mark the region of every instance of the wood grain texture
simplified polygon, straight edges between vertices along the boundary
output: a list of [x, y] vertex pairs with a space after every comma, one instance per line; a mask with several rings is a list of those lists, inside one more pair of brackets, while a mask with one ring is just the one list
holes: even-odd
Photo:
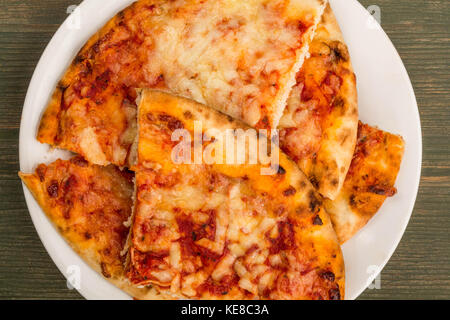
[[[382, 25], [399, 51], [412, 80], [419, 106], [423, 133], [423, 169], [420, 189], [413, 215], [402, 241], [381, 276], [381, 289], [366, 290], [360, 299], [450, 299], [450, 104], [450, 1], [444, 0], [376, 0], [360, 0], [364, 6], [377, 5], [381, 8]], [[65, 280], [49, 257], [39, 239], [29, 216], [17, 174], [19, 168], [18, 157], [18, 143], [20, 118], [27, 87], [34, 69], [47, 43], [67, 15], [66, 10], [69, 5], [78, 4], [80, 0], [0, 0], [0, 203], [0, 299], [77, 299], [82, 297], [75, 291], [67, 289]]]

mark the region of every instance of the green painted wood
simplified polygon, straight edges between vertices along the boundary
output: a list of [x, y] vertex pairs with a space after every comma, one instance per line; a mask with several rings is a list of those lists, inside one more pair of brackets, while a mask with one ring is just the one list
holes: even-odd
[[[450, 126], [450, 2], [445, 0], [376, 0], [361, 0], [363, 6], [378, 5], [381, 9], [381, 23], [400, 53], [412, 80], [419, 106], [423, 132], [423, 169], [420, 190], [411, 221], [397, 250], [381, 275], [381, 289], [366, 290], [360, 299], [450, 299]], [[65, 280], [49, 257], [39, 239], [29, 216], [17, 174], [18, 168], [18, 140], [21, 111], [28, 84], [35, 66], [47, 43], [67, 15], [66, 10], [69, 5], [78, 4], [80, 0], [0, 0], [0, 204], [0, 299], [77, 299], [82, 297], [75, 291], [67, 289]]]

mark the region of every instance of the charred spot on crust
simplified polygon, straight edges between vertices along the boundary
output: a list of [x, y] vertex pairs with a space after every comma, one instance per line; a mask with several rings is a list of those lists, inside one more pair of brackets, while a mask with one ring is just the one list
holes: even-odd
[[41, 165], [37, 167], [36, 172], [37, 176], [38, 176], [40, 181], [43, 182], [45, 179], [46, 167], [42, 165]]
[[282, 175], [286, 174], [286, 170], [281, 166], [278, 166], [278, 169], [277, 174]]
[[101, 265], [101, 269], [102, 275], [106, 278], [110, 278], [111, 276], [112, 275], [108, 272], [106, 264], [103, 262], [101, 262], [100, 267]]
[[314, 187], [314, 188], [318, 189], [319, 187], [319, 182], [316, 176], [315, 175], [311, 175], [309, 178], [309, 179], [311, 183]]
[[[85, 59], [80, 64], [79, 76], [82, 78], [86, 77], [93, 73], [93, 67], [90, 61]], [[80, 84], [81, 79], [78, 79], [78, 87]]]
[[336, 281], [335, 280], [335, 276], [333, 272], [329, 271], [325, 271], [325, 272], [320, 273], [320, 277], [325, 280], [332, 282]]
[[330, 49], [332, 50], [331, 52], [331, 56], [333, 61], [338, 62], [341, 60], [345, 62], [346, 62], [350, 59], [349, 54], [347, 47], [342, 42], [338, 41], [334, 41], [329, 44]]
[[58, 89], [64, 93], [64, 91], [69, 87], [62, 82], [64, 81], [60, 81], [57, 85], [57, 89]]
[[88, 240], [92, 238], [92, 236], [89, 232], [85, 232], [84, 235], [85, 239]]
[[176, 131], [175, 130], [184, 128], [184, 126], [182, 122], [178, 119], [172, 116], [165, 114], [160, 114], [159, 116], [159, 120], [163, 122], [167, 123], [167, 127], [172, 131]]
[[323, 225], [323, 222], [319, 215], [316, 215], [313, 219], [313, 225]]
[[288, 197], [294, 195], [296, 193], [296, 189], [294, 187], [290, 186], [289, 185], [289, 189], [288, 187], [287, 189], [283, 191], [283, 195], [286, 197]]
[[349, 198], [350, 205], [353, 207], [355, 207], [357, 205], [356, 201], [355, 197], [356, 199], [356, 197], [353, 193]]
[[80, 54], [79, 54], [74, 58], [73, 63], [75, 64], [79, 64], [83, 62], [85, 58]]
[[320, 206], [322, 204], [320, 199], [318, 199], [318, 198], [313, 190], [311, 190], [308, 195], [310, 202], [309, 200], [309, 205], [310, 211], [314, 213], [318, 211]]
[[50, 197], [53, 198], [54, 198], [58, 197], [58, 193], [59, 187], [58, 182], [56, 180], [52, 180], [50, 184], [47, 188], [47, 192]]
[[341, 300], [340, 292], [339, 287], [338, 285], [337, 288], [333, 288], [329, 290], [328, 295], [329, 293], [329, 299], [332, 300]]
[[168, 126], [170, 130], [175, 131], [175, 130], [184, 128], [184, 126], [182, 122], [178, 120], [173, 120], [168, 123]]
[[75, 175], [70, 175], [70, 177], [64, 182], [63, 187], [63, 191], [66, 193], [70, 191], [72, 189], [77, 185], [77, 179]]
[[183, 114], [186, 120], [187, 118], [188, 120], [193, 118], [193, 114], [189, 111], [185, 111]]
[[338, 108], [343, 107], [345, 105], [345, 101], [341, 96], [340, 98], [339, 96], [335, 98], [333, 102], [333, 107]]
[[92, 55], [93, 57], [92, 53], [97, 54], [101, 51], [101, 46], [105, 43], [107, 44], [111, 38], [115, 31], [114, 27], [113, 29], [109, 30], [104, 36], [96, 41], [92, 46], [89, 53], [91, 57]]
[[398, 191], [394, 188], [393, 188], [386, 186], [372, 185], [368, 187], [368, 191], [371, 193], [378, 194], [376, 195], [381, 195], [389, 197], [395, 195], [395, 193]]
[[122, 10], [118, 12], [117, 15], [117, 16], [119, 20], [123, 20], [125, 16], [125, 10]]

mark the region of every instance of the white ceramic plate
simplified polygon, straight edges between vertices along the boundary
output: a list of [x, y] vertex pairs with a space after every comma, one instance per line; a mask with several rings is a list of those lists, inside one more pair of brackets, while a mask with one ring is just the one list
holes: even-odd
[[[386, 34], [374, 24], [368, 12], [355, 0], [330, 0], [348, 45], [358, 82], [360, 119], [372, 125], [376, 125], [385, 130], [402, 135], [406, 142], [406, 151], [397, 181], [398, 195], [387, 200], [377, 215], [353, 238], [343, 246], [346, 268], [346, 299], [355, 299], [370, 284], [385, 265], [395, 250], [403, 234], [411, 215], [417, 194], [421, 169], [422, 147], [420, 121], [415, 97], [408, 75], [398, 54]], [[130, 4], [132, 0], [103, 1], [99, 0], [85, 0], [79, 7], [76, 15], [68, 18], [53, 37], [43, 54], [36, 68], [28, 90], [23, 110], [20, 134], [20, 167], [23, 172], [32, 172], [38, 163], [49, 163], [59, 157], [67, 157], [69, 153], [61, 151], [51, 151], [48, 146], [40, 144], [35, 138], [38, 123], [44, 108], [57, 82], [77, 52], [88, 39], [117, 12]], [[71, 266], [79, 266], [81, 284], [78, 290], [86, 299], [129, 299], [127, 295], [110, 284], [86, 265], [72, 250], [53, 227], [28, 190], [24, 188], [25, 196], [31, 217], [42, 242], [60, 271], [67, 277], [73, 275]]]

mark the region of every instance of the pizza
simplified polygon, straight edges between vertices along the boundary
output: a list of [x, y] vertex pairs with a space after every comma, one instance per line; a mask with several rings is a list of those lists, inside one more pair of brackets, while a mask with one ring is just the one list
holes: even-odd
[[34, 174], [18, 173], [43, 210], [71, 247], [95, 270], [112, 283], [137, 299], [345, 299], [345, 267], [340, 245], [349, 239], [373, 217], [386, 199], [396, 193], [395, 182], [404, 152], [404, 142], [401, 137], [358, 122], [356, 81], [347, 47], [331, 7], [326, 0], [172, 0], [139, 0], [120, 12], [86, 42], [58, 83], [40, 121], [36, 138], [42, 143], [77, 153], [73, 159], [38, 165]]
[[[280, 152], [278, 170], [272, 175], [261, 175], [259, 170], [266, 165], [259, 161], [255, 164], [199, 163], [177, 163], [171, 154], [175, 146], [172, 135], [178, 130], [184, 130], [193, 138], [208, 137], [201, 147], [202, 152], [221, 139], [218, 130], [213, 136], [210, 130], [249, 129], [242, 123], [196, 102], [157, 91], [144, 90], [140, 99], [138, 119], [139, 131], [137, 150], [137, 161], [133, 168], [136, 172], [135, 200], [129, 249], [128, 277], [133, 284], [140, 286], [153, 286], [169, 289], [176, 297], [196, 299], [344, 299], [344, 266], [341, 250], [329, 217], [322, 205], [322, 199], [296, 165]], [[187, 144], [194, 154], [195, 141]], [[194, 129], [200, 123], [203, 129], [199, 132]], [[253, 141], [249, 135], [249, 145]]]
[[90, 266], [108, 280], [134, 297], [143, 298], [161, 299], [165, 297], [164, 292], [158, 292], [150, 288], [143, 289], [131, 286], [125, 276], [124, 264], [126, 257], [123, 251], [130, 227], [126, 225], [130, 218], [132, 207], [133, 181], [134, 175], [128, 171], [121, 171], [113, 166], [99, 166], [90, 164], [78, 156], [68, 160], [58, 160], [48, 165], [40, 164], [33, 174], [18, 173], [20, 177], [54, 225], [69, 244]]
[[360, 122], [358, 129], [357, 145], [350, 168], [341, 191], [335, 200], [325, 199], [324, 205], [331, 218], [340, 242], [344, 243], [360, 230], [376, 213], [387, 198], [395, 195], [397, 191], [394, 186], [400, 167], [404, 151], [404, 140], [399, 136], [383, 131]]
[[317, 190], [326, 198], [335, 199], [343, 185], [352, 157], [356, 141], [358, 117], [356, 80], [352, 67], [348, 50], [344, 42], [339, 26], [329, 5], [323, 15], [309, 50], [310, 56], [304, 63], [296, 77], [297, 81], [290, 94], [284, 114], [279, 125], [280, 133], [280, 143], [282, 150], [296, 162]]
[[90, 164], [79, 156], [68, 160], [58, 160], [49, 165], [41, 164], [37, 166], [34, 174], [19, 173], [20, 178], [27, 186], [45, 213], [73, 248], [96, 270], [109, 279], [119, 279], [123, 274], [124, 257], [121, 255], [129, 229], [124, 224], [129, 218], [131, 214], [133, 186], [133, 173], [126, 171], [122, 171], [112, 166], [103, 167]]
[[102, 167], [89, 164], [79, 156], [67, 161], [59, 160], [49, 165], [41, 164], [36, 169], [34, 174], [19, 174], [43, 209], [58, 228], [71, 243], [77, 244], [77, 251], [81, 251], [86, 256], [98, 261], [102, 274], [108, 278], [120, 274], [122, 264], [119, 258], [128, 230], [123, 224], [130, 216], [132, 203], [131, 198], [133, 188], [131, 172], [121, 171], [112, 166]]
[[302, 64], [311, 38], [326, 4], [326, 0], [253, 0], [249, 1], [229, 0], [185, 1], [139, 0], [119, 13], [88, 41], [78, 54], [58, 84], [42, 117], [37, 136], [40, 142], [76, 152], [92, 163], [103, 165], [111, 163], [121, 166], [127, 166], [130, 149], [136, 135], [136, 121], [135, 88], [156, 88], [193, 99], [244, 121], [253, 127], [276, 128], [281, 117], [291, 88], [295, 82], [295, 76]]

